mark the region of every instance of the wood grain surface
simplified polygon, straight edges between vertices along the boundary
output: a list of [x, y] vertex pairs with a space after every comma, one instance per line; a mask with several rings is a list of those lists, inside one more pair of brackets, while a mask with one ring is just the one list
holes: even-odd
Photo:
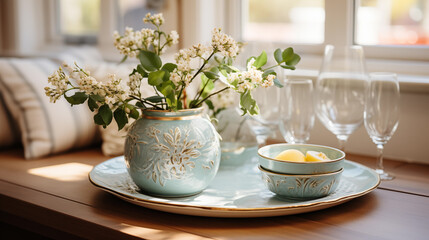
[[[0, 152], [0, 221], [45, 236], [56, 239], [90, 238], [97, 239], [277, 239], [427, 239], [429, 232], [429, 166], [425, 165], [390, 161], [386, 161], [386, 170], [395, 174], [397, 178], [392, 181], [382, 183], [379, 188], [368, 194], [337, 206], [314, 212], [279, 217], [235, 219], [186, 216], [152, 210], [125, 202], [114, 196], [98, 189], [89, 183], [87, 175], [93, 166], [108, 159], [99, 150], [88, 149], [40, 159], [28, 161], [24, 160], [20, 151], [10, 150]], [[372, 167], [376, 159], [368, 157], [348, 154], [347, 159]], [[60, 174], [46, 174], [43, 169], [49, 169]]]

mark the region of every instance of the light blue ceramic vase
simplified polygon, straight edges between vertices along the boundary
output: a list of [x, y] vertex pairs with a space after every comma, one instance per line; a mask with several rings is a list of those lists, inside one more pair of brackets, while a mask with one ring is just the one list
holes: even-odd
[[217, 132], [209, 120], [202, 115], [202, 108], [196, 109], [181, 110], [176, 112], [157, 110], [147, 110], [143, 112], [143, 117], [135, 122], [128, 132], [125, 143], [125, 160], [129, 174], [138, 187], [144, 192], [153, 195], [167, 197], [178, 197], [196, 194], [205, 189], [214, 178], [218, 170], [220, 161], [220, 146]]

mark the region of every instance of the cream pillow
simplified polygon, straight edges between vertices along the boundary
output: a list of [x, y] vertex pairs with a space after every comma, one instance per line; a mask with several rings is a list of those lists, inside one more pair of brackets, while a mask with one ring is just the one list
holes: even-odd
[[21, 138], [24, 148], [25, 158], [29, 159], [41, 157], [65, 151], [70, 149], [82, 147], [93, 144], [98, 138], [98, 131], [96, 126], [93, 122], [93, 116], [86, 105], [79, 105], [71, 107], [63, 97], [55, 103], [50, 103], [49, 98], [45, 94], [44, 87], [48, 85], [47, 80], [49, 75], [58, 69], [58, 64], [46, 58], [28, 59], [4, 58], [0, 60], [0, 91], [3, 95], [6, 105], [14, 120], [18, 123], [21, 134]]

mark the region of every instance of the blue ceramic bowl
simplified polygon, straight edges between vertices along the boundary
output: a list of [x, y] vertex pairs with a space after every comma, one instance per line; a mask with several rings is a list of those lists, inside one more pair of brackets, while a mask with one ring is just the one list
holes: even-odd
[[[343, 168], [343, 164], [345, 157], [345, 153], [338, 149], [326, 146], [309, 144], [291, 144], [286, 143], [282, 144], [275, 144], [262, 147], [258, 150], [259, 160], [259, 164], [265, 169], [274, 172], [288, 174], [309, 174], [328, 173], [335, 172]], [[331, 160], [318, 162], [298, 162], [279, 160], [274, 159], [278, 154], [287, 149], [295, 149], [301, 151], [305, 155], [307, 151], [313, 151], [322, 152]]]
[[338, 186], [343, 168], [335, 172], [320, 174], [296, 175], [285, 174], [277, 173], [267, 170], [260, 166], [258, 167], [262, 173], [262, 178], [265, 184], [268, 188], [271, 191], [282, 197], [294, 199], [311, 199], [323, 197], [328, 195], [335, 191]]

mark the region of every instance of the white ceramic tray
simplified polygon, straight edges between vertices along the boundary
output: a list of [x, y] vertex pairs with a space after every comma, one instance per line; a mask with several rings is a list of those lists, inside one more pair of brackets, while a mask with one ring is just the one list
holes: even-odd
[[193, 196], [180, 198], [163, 198], [147, 195], [140, 191], [128, 175], [123, 157], [118, 157], [106, 161], [94, 167], [89, 176], [91, 183], [103, 190], [113, 194], [124, 200], [144, 207], [167, 212], [190, 215], [214, 217], [263, 217], [296, 214], [323, 209], [340, 204], [357, 197], [367, 194], [376, 188], [380, 182], [378, 175], [372, 170], [360, 164], [345, 160], [344, 170], [338, 189], [330, 195], [325, 197], [311, 200], [287, 200], [278, 197], [267, 189], [262, 180], [257, 166], [257, 162], [253, 161], [238, 167], [221, 167], [213, 183], [201, 193]]

